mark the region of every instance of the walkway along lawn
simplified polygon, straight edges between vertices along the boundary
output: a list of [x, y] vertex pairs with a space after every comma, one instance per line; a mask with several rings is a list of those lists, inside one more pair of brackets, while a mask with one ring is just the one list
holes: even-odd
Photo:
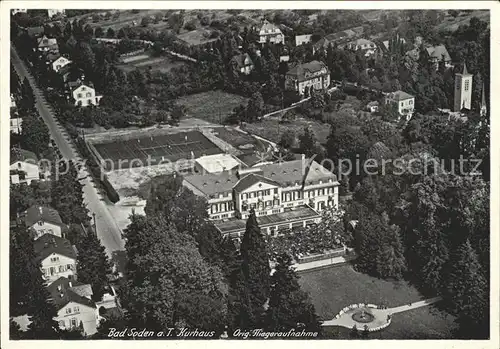
[[[389, 307], [395, 307], [424, 299], [415, 288], [404, 282], [392, 282], [382, 280], [354, 271], [351, 265], [343, 265], [320, 270], [300, 273], [300, 282], [303, 289], [309, 293], [318, 314], [322, 320], [330, 320], [346, 306], [356, 303], [362, 303], [383, 304]], [[393, 316], [391, 325], [386, 329], [377, 333], [370, 334], [370, 338], [394, 339], [421, 338], [419, 339], [451, 338], [451, 332], [454, 328], [453, 317], [438, 311], [432, 307], [423, 307], [396, 314]], [[350, 330], [343, 328], [337, 327], [324, 329], [326, 334], [337, 332], [340, 339], [348, 338]]]

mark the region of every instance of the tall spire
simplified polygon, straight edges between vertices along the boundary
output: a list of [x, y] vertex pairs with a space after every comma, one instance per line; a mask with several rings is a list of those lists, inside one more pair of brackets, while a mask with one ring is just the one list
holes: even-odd
[[484, 82], [483, 81], [482, 88], [482, 95], [481, 106], [486, 106], [485, 90]]

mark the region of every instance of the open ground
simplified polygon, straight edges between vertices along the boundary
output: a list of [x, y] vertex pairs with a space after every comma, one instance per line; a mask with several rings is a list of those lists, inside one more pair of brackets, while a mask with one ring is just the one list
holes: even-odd
[[143, 71], [151, 69], [152, 72], [159, 72], [164, 73], [169, 71], [173, 68], [181, 67], [187, 63], [179, 60], [172, 59], [171, 57], [165, 56], [154, 57], [147, 53], [140, 53], [140, 54], [127, 57], [123, 59], [121, 64], [117, 66], [122, 69], [126, 72], [132, 71], [136, 69], [143, 70]]
[[[325, 269], [300, 273], [300, 283], [303, 289], [309, 293], [318, 314], [322, 320], [331, 320], [342, 308], [355, 303], [368, 303], [393, 307], [418, 301], [424, 299], [417, 290], [406, 282], [394, 282], [381, 280], [355, 271], [350, 264]], [[393, 339], [427, 339], [450, 338], [455, 327], [452, 316], [444, 314], [432, 307], [424, 307], [393, 315], [391, 325], [382, 331], [370, 334], [370, 338]], [[328, 336], [336, 335], [341, 339], [348, 338], [350, 329], [339, 327], [328, 327], [324, 329]]]

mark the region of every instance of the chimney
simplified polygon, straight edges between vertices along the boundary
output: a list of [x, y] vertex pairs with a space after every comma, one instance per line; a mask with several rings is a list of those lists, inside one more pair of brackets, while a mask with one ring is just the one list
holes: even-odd
[[186, 134], [185, 136], [185, 140], [187, 143], [188, 138]]
[[303, 164], [305, 161], [305, 154], [301, 154], [301, 159]]
[[191, 158], [194, 159], [195, 157], [194, 153], [195, 152], [191, 151]]
[[72, 288], [72, 283], [73, 282], [69, 281], [69, 287]]
[[42, 206], [39, 206], [39, 214], [42, 215], [43, 214], [43, 210]]

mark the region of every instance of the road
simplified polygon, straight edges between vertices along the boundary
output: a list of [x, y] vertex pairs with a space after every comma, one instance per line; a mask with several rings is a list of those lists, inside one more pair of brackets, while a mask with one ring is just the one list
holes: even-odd
[[[108, 210], [105, 196], [100, 193], [94, 183], [85, 166], [83, 166], [79, 174], [80, 181], [83, 186], [83, 197], [91, 216], [95, 212], [96, 228], [97, 234], [109, 257], [118, 263], [118, 267], [119, 271], [123, 271], [123, 263], [117, 259], [123, 258], [124, 244], [120, 229]], [[51, 137], [55, 142], [61, 153], [64, 158], [75, 161], [82, 161], [70, 139], [68, 134], [55, 117], [52, 109], [45, 99], [43, 93], [37, 86], [33, 77], [26, 67], [24, 63], [19, 57], [15, 49], [11, 45], [11, 61], [21, 80], [27, 77], [36, 98], [36, 106], [40, 115], [48, 127]]]

